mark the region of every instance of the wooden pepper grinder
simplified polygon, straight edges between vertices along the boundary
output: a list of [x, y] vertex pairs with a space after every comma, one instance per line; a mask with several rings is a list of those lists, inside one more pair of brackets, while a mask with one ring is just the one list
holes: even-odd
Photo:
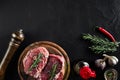
[[20, 30], [14, 33], [12, 33], [12, 37], [10, 42], [9, 43], [8, 49], [7, 50], [0, 64], [0, 80], [4, 80], [4, 76], [5, 76], [6, 69], [10, 61], [16, 50], [17, 50], [21, 43], [24, 39], [24, 35], [22, 31], [22, 29], [20, 29]]

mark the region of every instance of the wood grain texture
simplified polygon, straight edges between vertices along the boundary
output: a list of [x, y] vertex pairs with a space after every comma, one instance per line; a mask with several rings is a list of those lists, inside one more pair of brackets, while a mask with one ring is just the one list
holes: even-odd
[[24, 40], [24, 36], [22, 32], [22, 30], [18, 31], [12, 34], [12, 37], [7, 50], [4, 57], [3, 58], [1, 63], [0, 64], [0, 80], [4, 80], [6, 69], [8, 66], [8, 65], [10, 62], [15, 52], [18, 48], [23, 40]]
[[34, 48], [38, 47], [42, 46], [40, 47], [45, 47], [49, 52], [50, 53], [57, 54], [55, 55], [63, 56], [65, 60], [65, 64], [64, 62], [65, 66], [64, 65], [65, 74], [63, 74], [64, 76], [64, 78], [62, 79], [67, 80], [68, 79], [70, 72], [70, 63], [69, 58], [67, 54], [61, 47], [56, 44], [52, 42], [46, 41], [40, 41], [38, 42], [32, 43], [32, 44], [25, 48], [25, 49], [22, 53], [19, 59], [18, 64], [18, 72], [21, 79], [22, 80], [29, 80], [27, 79], [31, 80], [35, 80], [33, 78], [25, 74], [24, 70], [22, 69], [24, 69], [23, 66], [23, 59], [26, 55], [28, 51]]
[[[95, 55], [87, 48], [91, 45], [85, 41], [81, 39], [81, 34], [84, 33], [88, 33], [97, 35], [104, 38], [107, 38], [94, 30], [95, 26], [99, 26], [103, 27], [107, 30], [114, 36], [117, 41], [120, 41], [120, 0], [0, 0], [0, 59], [1, 61], [3, 57], [7, 48], [9, 40], [9, 35], [14, 31], [21, 28], [24, 30], [26, 38], [23, 43], [19, 48], [16, 53], [18, 53], [13, 56], [12, 60], [8, 66], [8, 68], [6, 74], [6, 80], [10, 80], [8, 79], [15, 80], [20, 80], [17, 70], [17, 65], [20, 54], [21, 54], [25, 47], [31, 43], [38, 41], [43, 41], [45, 40], [54, 42], [62, 46], [68, 54], [71, 64], [71, 71], [68, 80], [81, 80], [80, 76], [79, 76], [74, 73], [73, 66], [73, 62], [76, 60], [81, 59], [87, 61], [90, 65], [96, 72], [98, 76], [96, 78], [91, 80], [104, 80], [104, 75], [103, 77], [104, 72], [98, 68], [95, 67], [94, 62], [97, 59], [101, 58], [103, 56], [99, 55]], [[111, 55], [116, 56], [120, 61], [120, 48], [118, 48], [118, 51], [110, 54]], [[105, 70], [109, 68], [115, 68], [120, 74], [120, 66], [119, 68], [120, 63], [119, 62], [117, 66], [111, 67], [107, 66]], [[12, 71], [11, 68], [15, 68]], [[117, 79], [120, 80], [120, 78]]]

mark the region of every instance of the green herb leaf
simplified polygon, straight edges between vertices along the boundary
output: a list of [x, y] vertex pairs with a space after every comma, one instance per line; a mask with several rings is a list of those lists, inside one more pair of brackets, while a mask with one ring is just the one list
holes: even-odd
[[106, 75], [110, 77], [113, 76], [113, 73], [111, 72]]
[[57, 64], [54, 64], [52, 67], [51, 71], [50, 72], [50, 76], [49, 80], [53, 80], [54, 77], [56, 72], [57, 66]]
[[103, 39], [97, 36], [88, 34], [83, 34], [83, 37], [81, 37], [85, 40], [89, 40], [92, 44], [92, 45], [93, 46], [89, 47], [93, 52], [98, 54], [103, 53], [112, 52], [117, 51], [117, 47], [119, 47], [120, 42], [111, 42], [107, 39], [105, 39], [107, 38]]
[[29, 71], [30, 71], [37, 66], [40, 61], [41, 57], [42, 59], [43, 54], [39, 53], [37, 56], [36, 60], [35, 60], [29, 69]]

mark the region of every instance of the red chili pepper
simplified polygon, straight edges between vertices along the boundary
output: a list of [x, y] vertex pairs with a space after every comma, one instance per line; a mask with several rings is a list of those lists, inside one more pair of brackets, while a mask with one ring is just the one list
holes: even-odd
[[101, 27], [97, 27], [100, 32], [101, 32], [105, 35], [110, 39], [111, 39], [111, 41], [115, 42], [116, 40], [115, 39], [108, 31]]

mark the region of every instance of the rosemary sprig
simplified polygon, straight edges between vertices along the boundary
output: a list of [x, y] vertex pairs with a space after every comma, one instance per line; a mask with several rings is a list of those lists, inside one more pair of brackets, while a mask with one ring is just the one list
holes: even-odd
[[35, 60], [29, 69], [29, 71], [30, 71], [37, 66], [41, 59], [43, 55], [44, 54], [39, 53], [37, 56], [36, 60]]
[[93, 53], [99, 53], [97, 54], [102, 53], [113, 52], [117, 50], [117, 48], [115, 47], [107, 47], [109, 46], [105, 47], [104, 45], [102, 46], [96, 46], [92, 45], [94, 46], [88, 47], [93, 51], [95, 52]]
[[100, 53], [104, 53], [117, 51], [117, 47], [119, 47], [120, 42], [111, 42], [107, 39], [105, 39], [107, 38], [103, 39], [97, 36], [88, 34], [83, 34], [83, 39], [85, 40], [89, 40], [92, 44], [91, 48], [90, 46], [89, 48], [95, 53], [99, 54]]
[[57, 67], [57, 64], [54, 64], [52, 67], [51, 71], [50, 72], [50, 76], [49, 80], [53, 80], [53, 78], [54, 78]]

